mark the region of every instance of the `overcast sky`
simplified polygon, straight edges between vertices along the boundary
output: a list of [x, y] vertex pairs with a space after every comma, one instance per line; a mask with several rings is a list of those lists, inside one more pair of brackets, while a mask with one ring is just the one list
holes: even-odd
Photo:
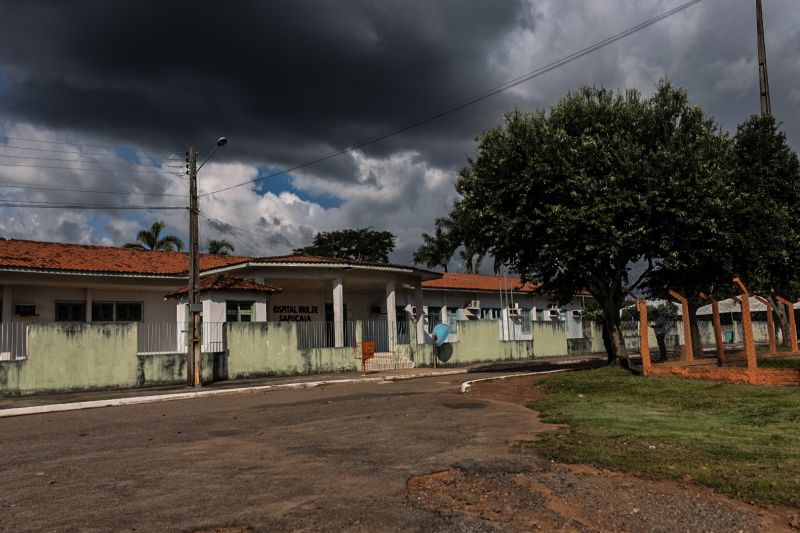
[[[195, 145], [204, 156], [222, 134], [231, 140], [199, 174], [201, 194], [291, 167], [437, 111], [550, 62], [679, 5], [684, 0], [271, 0], [267, 2], [159, 2], [116, 0], [112, 2], [0, 1], [0, 137], [0, 169], [0, 200], [160, 206], [186, 205], [187, 184], [180, 167], [186, 147]], [[458, 170], [474, 150], [474, 138], [497, 123], [505, 110], [547, 108], [566, 92], [590, 83], [651, 93], [659, 78], [668, 77], [729, 131], [759, 109], [754, 0], [708, 0], [613, 45], [453, 115], [302, 170], [202, 198], [201, 238], [229, 238], [239, 254], [278, 255], [308, 243], [316, 231], [365, 226], [389, 230], [399, 236], [394, 261], [406, 262], [436, 217], [446, 215], [456, 196], [452, 187]], [[160, 217], [171, 232], [186, 238], [189, 223], [185, 211], [88, 211], [57, 209], [0, 208], [0, 237], [118, 245], [133, 239], [138, 229]], [[772, 108], [795, 148], [800, 143], [800, 1], [763, 0]], [[10, 188], [10, 181], [60, 188], [137, 192], [133, 195]]]

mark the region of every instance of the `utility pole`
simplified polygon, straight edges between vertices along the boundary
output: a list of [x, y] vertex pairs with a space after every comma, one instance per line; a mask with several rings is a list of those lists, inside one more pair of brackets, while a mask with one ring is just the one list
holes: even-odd
[[757, 28], [757, 35], [759, 70], [760, 103], [761, 115], [771, 115], [771, 106], [768, 79], [764, 34], [762, 11], [762, 0], [756, 0]]
[[189, 214], [190, 218], [189, 241], [189, 274], [187, 316], [187, 327], [189, 335], [187, 345], [187, 375], [188, 385], [192, 387], [202, 387], [201, 376], [201, 356], [202, 318], [201, 314], [202, 304], [198, 302], [199, 284], [199, 240], [198, 217], [199, 213], [197, 189], [197, 150], [191, 146], [188, 151], [190, 202]]

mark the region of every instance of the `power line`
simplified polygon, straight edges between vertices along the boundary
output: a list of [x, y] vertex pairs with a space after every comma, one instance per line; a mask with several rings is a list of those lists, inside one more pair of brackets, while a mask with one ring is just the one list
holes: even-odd
[[92, 163], [101, 165], [105, 168], [113, 168], [112, 165], [124, 165], [129, 168], [132, 165], [139, 167], [153, 168], [159, 170], [167, 168], [174, 169], [183, 168], [183, 165], [156, 166], [154, 165], [143, 165], [135, 162], [123, 163], [104, 163], [89, 159], [50, 158], [46, 157], [19, 155], [8, 155], [0, 154], [0, 158], [7, 158], [31, 160], [51, 161], [70, 162], [77, 162]]
[[538, 69], [513, 79], [469, 98], [439, 112], [362, 140], [311, 160], [286, 169], [240, 183], [222, 188], [200, 195], [205, 196], [222, 192], [302, 169], [363, 147], [426, 124], [475, 104], [493, 96], [565, 65], [627, 37], [701, 2], [703, 0], [691, 0], [683, 4], [585, 48], [561, 58]]
[[24, 150], [42, 152], [63, 153], [67, 154], [86, 155], [106, 157], [110, 156], [119, 157], [117, 153], [99, 152], [89, 152], [69, 150], [62, 150], [46, 148], [24, 147], [8, 144], [0, 144], [0, 149], [9, 149]]
[[128, 205], [98, 204], [75, 204], [59, 203], [37, 202], [0, 202], [0, 207], [16, 207], [50, 209], [84, 209], [113, 210], [186, 210], [188, 207], [180, 206], [150, 206]]
[[39, 184], [2, 179], [0, 182], [0, 187], [5, 187], [23, 189], [60, 191], [69, 192], [81, 192], [101, 194], [111, 194], [137, 196], [153, 196], [176, 197], [185, 198], [189, 196], [184, 194], [160, 193], [154, 193], [114, 190], [105, 190], [74, 188], [60, 187], [43, 184]]
[[15, 141], [31, 142], [47, 144], [59, 145], [76, 146], [98, 148], [113, 150], [118, 150], [121, 146], [90, 144], [61, 141], [51, 141], [47, 140], [23, 138], [0, 135], [0, 139], [5, 139]]
[[[275, 241], [275, 236], [257, 233], [234, 225], [230, 223], [220, 219], [212, 217], [201, 210], [198, 211], [204, 218], [210, 222], [214, 222], [233, 228], [237, 230], [274, 243]], [[248, 246], [252, 245], [242, 240], [239, 242], [242, 242]], [[230, 235], [238, 239], [232, 232], [229, 232]]]
[[175, 172], [167, 170], [163, 170], [156, 168], [147, 170], [141, 169], [110, 169], [107, 167], [93, 167], [89, 168], [77, 167], [65, 167], [49, 165], [36, 165], [22, 164], [4, 163], [0, 162], [0, 166], [7, 167], [43, 168], [47, 169], [64, 170], [77, 171], [75, 170], [84, 171], [111, 170], [115, 172], [134, 173], [155, 173], [162, 172], [168, 174], [175, 174]]

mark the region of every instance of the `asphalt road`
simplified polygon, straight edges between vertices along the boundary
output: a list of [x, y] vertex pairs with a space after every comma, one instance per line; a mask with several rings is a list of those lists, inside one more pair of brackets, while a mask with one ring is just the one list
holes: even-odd
[[485, 376], [456, 376], [374, 384], [340, 385], [308, 390], [263, 393], [0, 419], [0, 529], [8, 531], [45, 530], [188, 531], [224, 528], [263, 530], [481, 530], [481, 520], [454, 519], [407, 504], [406, 489], [410, 476], [446, 470], [456, 463], [501, 460], [514, 454], [508, 443], [518, 438], [528, 439], [544, 427], [530, 410], [514, 404], [473, 398], [457, 393], [461, 381]]

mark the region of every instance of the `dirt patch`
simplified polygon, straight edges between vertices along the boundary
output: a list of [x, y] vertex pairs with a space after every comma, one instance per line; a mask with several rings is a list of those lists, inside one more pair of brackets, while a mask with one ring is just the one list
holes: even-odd
[[[647, 480], [628, 474], [609, 471], [585, 465], [566, 465], [548, 461], [522, 446], [513, 460], [456, 463], [451, 469], [413, 477], [407, 483], [406, 499], [409, 505], [439, 514], [449, 520], [477, 519], [490, 530], [515, 531], [547, 530], [570, 531], [622, 531], [641, 532], [664, 531], [797, 531], [800, 521], [797, 509], [749, 504], [717, 493], [710, 489], [689, 483]], [[471, 397], [527, 405], [545, 393], [535, 386], [545, 375], [515, 378], [476, 383], [467, 395]]]
[[467, 396], [473, 396], [477, 398], [482, 398], [518, 404], [526, 406], [532, 402], [542, 397], [545, 393], [537, 385], [538, 382], [548, 377], [548, 375], [544, 374], [491, 380], [489, 381], [480, 381], [472, 384]]

